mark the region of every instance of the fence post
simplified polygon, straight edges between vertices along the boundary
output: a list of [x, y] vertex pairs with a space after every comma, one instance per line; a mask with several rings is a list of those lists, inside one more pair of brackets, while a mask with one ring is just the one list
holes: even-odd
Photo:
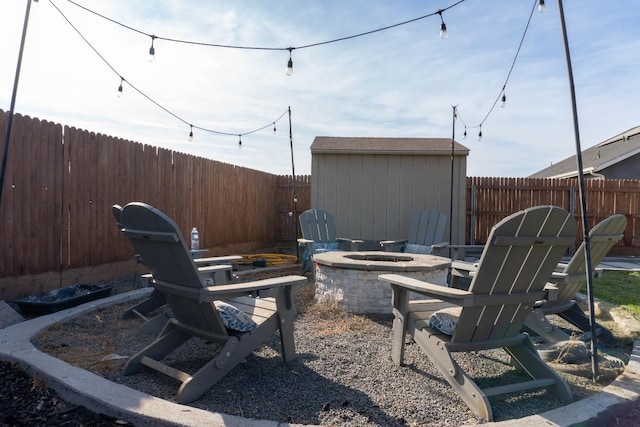
[[477, 210], [476, 201], [476, 184], [472, 184], [471, 187], [470, 204], [471, 202], [470, 223], [470, 238], [469, 240], [471, 245], [475, 245], [475, 240], [476, 216], [476, 208]]

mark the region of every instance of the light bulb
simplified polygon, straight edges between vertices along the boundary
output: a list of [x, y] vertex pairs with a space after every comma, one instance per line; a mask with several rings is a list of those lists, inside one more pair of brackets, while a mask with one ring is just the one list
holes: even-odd
[[148, 59], [150, 62], [154, 62], [155, 58], [155, 54], [154, 41], [156, 37], [155, 36], [151, 36], [151, 45], [149, 49], [149, 55]]
[[193, 127], [191, 124], [190, 127], [191, 125], [190, 130], [189, 137], [189, 141], [193, 141]]
[[465, 125], [465, 129], [463, 135], [463, 140], [466, 140], [467, 136], [467, 129]]
[[276, 132], [276, 126], [274, 122], [273, 127], [273, 133], [275, 136]]
[[286, 73], [289, 77], [290, 76], [293, 74], [293, 63], [291, 58], [290, 56], [288, 63]]
[[500, 107], [503, 108], [505, 107], [506, 103], [506, 96], [507, 95], [503, 94], [501, 100]]
[[443, 21], [441, 24], [440, 34], [440, 38], [445, 39], [448, 37], [448, 33], [447, 30], [446, 25]]
[[544, 13], [546, 10], [546, 5], [544, 0], [539, 0], [539, 11], [540, 13]]
[[241, 135], [239, 135], [239, 137], [238, 148], [240, 149], [242, 148], [242, 144]]
[[122, 96], [123, 92], [123, 84], [124, 80], [121, 76], [121, 81], [119, 87], [118, 86], [117, 96], [120, 97]]
[[482, 132], [481, 127], [477, 137], [477, 141], [481, 141], [482, 139]]

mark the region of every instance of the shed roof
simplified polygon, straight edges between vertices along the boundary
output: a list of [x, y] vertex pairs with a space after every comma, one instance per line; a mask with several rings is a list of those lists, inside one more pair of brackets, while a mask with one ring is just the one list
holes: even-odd
[[[311, 152], [321, 154], [382, 154], [405, 155], [451, 155], [451, 138], [404, 138], [382, 137], [337, 137], [317, 136], [314, 140], [311, 146]], [[468, 155], [470, 149], [454, 141], [454, 155]]]
[[[640, 153], [640, 126], [637, 126], [604, 141], [596, 145], [582, 151], [582, 164], [584, 173], [596, 173], [628, 158]], [[568, 178], [578, 176], [575, 155], [567, 158], [559, 162], [530, 175], [531, 178]]]

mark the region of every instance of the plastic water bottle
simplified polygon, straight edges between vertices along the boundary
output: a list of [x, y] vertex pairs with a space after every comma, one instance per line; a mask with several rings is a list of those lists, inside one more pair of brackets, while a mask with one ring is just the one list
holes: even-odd
[[196, 227], [193, 227], [192, 231], [191, 232], [191, 250], [199, 250], [199, 233]]

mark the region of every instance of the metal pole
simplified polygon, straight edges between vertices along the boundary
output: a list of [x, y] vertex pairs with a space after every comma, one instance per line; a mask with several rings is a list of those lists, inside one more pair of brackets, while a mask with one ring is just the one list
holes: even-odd
[[597, 381], [599, 374], [597, 358], [596, 324], [595, 315], [593, 289], [593, 280], [590, 248], [589, 229], [587, 221], [587, 212], [585, 188], [579, 129], [575, 92], [572, 68], [567, 34], [562, 0], [558, 0], [558, 6], [561, 23], [565, 54], [567, 65], [570, 89], [572, 107], [575, 142], [580, 194], [585, 251], [586, 272], [590, 327], [591, 341], [591, 357], [593, 382]]
[[[454, 186], [454, 155], [455, 133], [455, 124], [457, 113], [457, 105], [452, 106], [452, 126], [451, 149], [451, 155], [450, 162], [451, 160], [450, 181], [450, 193], [449, 222], [449, 244], [453, 244], [452, 237], [452, 233], [454, 221], [453, 216], [453, 208]], [[452, 255], [452, 250], [449, 246], [449, 259]]]
[[2, 194], [4, 186], [4, 179], [8, 155], [8, 151], [11, 133], [15, 105], [19, 80], [22, 59], [26, 37], [31, 4], [31, 0], [27, 0], [27, 4], [24, 21], [17, 65], [15, 75], [11, 101], [8, 118], [3, 153], [2, 164], [0, 170], [0, 205], [2, 201]]
[[289, 125], [290, 153], [291, 151], [292, 176], [293, 192], [292, 196], [293, 206], [293, 217], [294, 239], [294, 244], [296, 248], [296, 262], [299, 263], [299, 247], [297, 243], [298, 236], [297, 215], [297, 197], [296, 180], [294, 158], [293, 143], [292, 132], [291, 109], [289, 105], [288, 109]]

